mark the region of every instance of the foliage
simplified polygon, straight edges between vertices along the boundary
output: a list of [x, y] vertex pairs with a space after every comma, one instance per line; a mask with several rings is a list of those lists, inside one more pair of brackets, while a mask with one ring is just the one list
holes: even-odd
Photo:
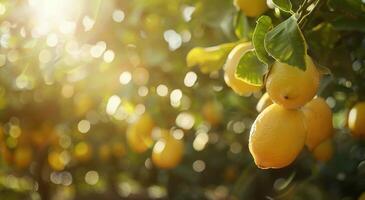
[[[0, 5], [0, 142], [0, 199], [139, 199], [357, 199], [365, 189], [365, 141], [352, 137], [346, 123], [348, 112], [355, 103], [365, 100], [365, 3], [360, 0], [274, 0], [263, 16], [249, 17], [234, 7], [232, 1], [212, 0], [169, 0], [138, 0], [134, 1], [100, 0], [59, 1], [33, 0], [1, 0]], [[221, 69], [230, 51], [237, 43], [252, 41], [255, 49], [243, 55], [236, 76], [248, 83], [262, 86], [273, 62], [279, 61], [305, 70], [304, 56], [309, 54], [323, 71], [331, 70], [331, 74], [323, 75], [318, 95], [326, 100], [333, 112], [335, 152], [332, 159], [325, 163], [319, 162], [306, 150], [288, 167], [275, 170], [261, 170], [256, 167], [248, 150], [249, 130], [257, 114], [255, 107], [261, 92], [245, 97], [237, 96], [225, 83]], [[157, 127], [171, 130], [172, 134], [185, 142], [182, 162], [174, 169], [159, 169], [151, 160], [152, 144], [144, 153], [137, 153], [127, 144], [126, 131], [143, 113], [149, 113]]]

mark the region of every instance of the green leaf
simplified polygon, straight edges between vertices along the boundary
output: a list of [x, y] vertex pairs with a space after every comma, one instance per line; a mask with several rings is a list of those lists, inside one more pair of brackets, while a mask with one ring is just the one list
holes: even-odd
[[267, 16], [263, 15], [265, 16], [262, 16], [257, 20], [257, 24], [255, 30], [253, 34], [253, 38], [252, 39], [253, 45], [256, 51], [257, 56], [260, 60], [260, 61], [264, 62], [270, 66], [273, 61], [273, 60], [266, 51], [264, 40], [265, 42], [265, 37], [268, 31], [273, 27], [271, 18]]
[[291, 0], [272, 0], [273, 3], [276, 7], [285, 12], [291, 12], [292, 10], [292, 5], [290, 1]]
[[345, 31], [356, 31], [365, 32], [365, 20], [361, 19], [356, 19], [339, 17], [331, 22], [332, 26], [336, 29], [334, 30]]
[[227, 43], [220, 45], [206, 48], [198, 47], [192, 49], [188, 54], [186, 60], [187, 58], [187, 66], [189, 67], [193, 67], [198, 66], [201, 70], [203, 73], [207, 73], [218, 70], [218, 69], [222, 68], [229, 53], [233, 48], [236, 44], [237, 43]]
[[306, 45], [304, 37], [298, 25], [297, 20], [294, 15], [293, 16], [284, 21], [267, 33], [265, 39], [265, 48], [267, 52], [279, 62], [286, 63], [292, 66], [297, 67], [303, 70], [307, 69], [306, 68], [305, 60], [306, 50]]
[[268, 65], [260, 61], [256, 55], [256, 54], [255, 50], [250, 50], [245, 53], [242, 57], [237, 67], [236, 72], [236, 77], [252, 85], [261, 86], [263, 85], [263, 79], [264, 75], [268, 72]]
[[235, 17], [234, 20], [234, 31], [237, 38], [242, 39], [248, 39], [249, 37], [249, 33], [251, 28], [248, 21], [247, 16], [242, 13], [242, 11], [239, 11]]

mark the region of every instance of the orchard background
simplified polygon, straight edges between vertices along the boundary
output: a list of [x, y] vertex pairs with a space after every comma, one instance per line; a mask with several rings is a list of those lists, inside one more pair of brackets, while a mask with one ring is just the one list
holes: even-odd
[[[365, 143], [361, 138], [352, 136], [347, 124], [349, 110], [357, 103], [365, 100], [365, 2], [360, 0], [275, 0], [256, 17], [236, 8], [230, 0], [6, 0], [0, 0], [0, 150], [0, 200], [31, 199], [53, 200], [114, 199], [244, 199], [357, 200], [365, 190]], [[258, 47], [263, 44], [259, 35], [254, 45], [259, 59], [246, 60], [249, 64], [260, 63], [258, 67], [246, 69], [247, 63], [241, 63], [241, 78], [264, 89], [249, 95], [239, 96], [225, 83], [223, 68], [228, 54], [236, 44], [252, 41], [259, 32], [263, 34], [286, 22], [279, 36], [269, 41], [275, 44], [269, 53], [302, 68], [300, 57], [308, 53], [313, 59], [322, 75], [317, 95], [325, 99], [333, 113], [333, 133], [334, 153], [328, 162], [317, 161], [309, 150], [304, 148], [294, 162], [281, 169], [259, 169], [255, 164], [248, 148], [248, 140], [251, 126], [258, 114], [256, 104], [265, 91], [263, 84], [270, 65], [261, 61], [264, 56]], [[168, 150], [163, 156], [170, 158], [160, 165], [153, 162], [151, 154], [164, 148]], [[151, 135], [127, 136], [131, 129], [138, 133], [151, 128]], [[174, 142], [169, 148], [161, 139], [161, 135], [170, 137]], [[247, 1], [248, 8], [258, 1]], [[309, 50], [300, 52], [301, 46]]]

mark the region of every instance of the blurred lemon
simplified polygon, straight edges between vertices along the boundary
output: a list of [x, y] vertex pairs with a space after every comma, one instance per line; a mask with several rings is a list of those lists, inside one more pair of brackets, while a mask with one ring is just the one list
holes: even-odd
[[317, 146], [315, 147], [312, 153], [316, 160], [320, 161], [325, 162], [331, 159], [333, 155], [334, 149], [333, 145], [332, 140], [331, 138], [328, 138]]
[[317, 90], [319, 86], [320, 75], [315, 66], [312, 60], [309, 56], [306, 56], [306, 70], [304, 71], [296, 67], [283, 63], [275, 62], [267, 79], [266, 84], [266, 88], [269, 95], [272, 101], [288, 109], [293, 109], [298, 108], [302, 106], [313, 98], [316, 94]]
[[358, 137], [364, 137], [365, 135], [365, 102], [359, 102], [350, 110], [348, 120], [348, 125], [350, 129], [353, 136]]
[[255, 17], [259, 16], [265, 12], [268, 8], [266, 2], [266, 0], [234, 0], [234, 4], [236, 8], [241, 10], [245, 13], [244, 14], [250, 17]]
[[58, 136], [54, 130], [53, 126], [52, 126], [49, 124], [43, 124], [41, 128], [39, 130], [31, 131], [30, 134], [30, 139], [33, 145], [38, 149], [42, 149], [49, 145], [57, 145], [58, 143]]
[[232, 90], [236, 93], [240, 95], [248, 95], [261, 89], [261, 87], [257, 86], [251, 85], [239, 79], [235, 76], [236, 70], [238, 66], [240, 60], [246, 51], [250, 50], [253, 48], [251, 43], [241, 43], [233, 48], [231, 52], [229, 54], [227, 58], [226, 62], [224, 66], [224, 79], [227, 85], [232, 88]]
[[65, 168], [65, 164], [62, 159], [61, 154], [60, 152], [55, 151], [51, 151], [48, 155], [47, 159], [48, 161], [49, 166], [54, 170], [59, 171], [63, 170]]
[[269, 96], [267, 92], [265, 93], [263, 94], [265, 95], [262, 95], [256, 106], [256, 110], [260, 113], [261, 112], [266, 108], [272, 104], [273, 104], [273, 103]]
[[161, 130], [162, 134], [162, 136], [155, 144], [152, 151], [152, 160], [155, 165], [160, 168], [166, 169], [170, 169], [176, 167], [181, 161], [183, 156], [184, 150], [184, 144], [182, 140], [175, 139], [169, 132], [168, 130]]
[[273, 104], [265, 109], [256, 119], [251, 129], [249, 140], [249, 149], [257, 166], [262, 169], [273, 168], [282, 168], [292, 163], [301, 151], [305, 143], [306, 133], [306, 129], [304, 123], [304, 114], [299, 110], [288, 110], [276, 104]]
[[332, 112], [330, 108], [326, 102], [323, 98], [317, 97], [312, 100], [303, 107], [303, 111], [305, 115], [305, 121], [307, 128], [307, 134], [306, 143], [307, 147], [311, 150], [325, 140], [331, 136], [333, 132], [332, 117]]
[[23, 169], [28, 168], [33, 158], [33, 152], [30, 146], [23, 145], [18, 147], [17, 147], [14, 152], [14, 165], [19, 169]]
[[153, 120], [149, 114], [143, 114], [134, 124], [130, 125], [130, 126], [127, 131], [127, 140], [128, 144], [132, 150], [138, 153], [140, 153], [144, 152], [151, 146], [153, 142], [151, 134], [152, 134], [152, 129], [154, 128], [154, 124]]
[[90, 160], [92, 155], [92, 148], [88, 143], [84, 142], [80, 142], [75, 146], [74, 151], [74, 156], [77, 161], [86, 162]]

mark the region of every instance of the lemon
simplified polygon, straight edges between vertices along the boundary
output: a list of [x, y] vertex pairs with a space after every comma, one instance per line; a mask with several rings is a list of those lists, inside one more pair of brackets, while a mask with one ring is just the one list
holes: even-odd
[[328, 138], [328, 139], [319, 144], [317, 147], [315, 147], [312, 153], [316, 160], [320, 161], [325, 162], [331, 159], [333, 155], [334, 150], [333, 145], [331, 138]]
[[319, 86], [320, 75], [315, 66], [312, 60], [309, 56], [306, 56], [306, 70], [304, 71], [296, 67], [286, 64], [278, 62], [275, 62], [267, 79], [266, 85], [266, 89], [271, 99], [276, 103], [286, 108], [291, 109], [299, 108], [312, 99], [315, 95]]
[[31, 162], [33, 157], [33, 153], [31, 147], [27, 146], [21, 146], [17, 148], [14, 153], [14, 163], [16, 167], [20, 169], [24, 169], [28, 167], [29, 166]]
[[128, 128], [127, 133], [127, 140], [128, 144], [132, 150], [138, 153], [142, 153], [146, 151], [152, 144], [153, 143], [151, 135], [152, 133], [152, 129], [154, 128], [154, 124], [153, 120], [149, 114], [146, 113], [140, 117], [137, 121], [137, 122], [133, 124]]
[[311, 150], [325, 140], [331, 136], [333, 132], [332, 117], [332, 112], [330, 108], [326, 102], [323, 98], [317, 97], [312, 100], [305, 105], [302, 109], [305, 115], [305, 120], [307, 128], [307, 134], [306, 143], [307, 147]]
[[265, 12], [268, 8], [266, 2], [266, 0], [234, 0], [234, 3], [235, 7], [243, 11], [245, 14], [246, 15], [250, 17], [255, 17], [259, 16]]
[[358, 137], [364, 137], [365, 135], [365, 102], [359, 102], [350, 110], [348, 120], [348, 125], [350, 129], [353, 136]]
[[92, 156], [92, 152], [93, 150], [91, 145], [85, 142], [78, 142], [74, 149], [74, 155], [75, 159], [82, 162], [86, 162], [90, 160]]
[[256, 110], [259, 112], [263, 112], [262, 111], [273, 103], [268, 94], [269, 93], [264, 93], [258, 102], [256, 106]]
[[253, 48], [251, 43], [241, 43], [233, 48], [231, 52], [229, 54], [227, 58], [226, 62], [224, 66], [224, 79], [227, 85], [232, 88], [232, 90], [236, 93], [240, 95], [248, 95], [261, 89], [261, 87], [257, 86], [251, 85], [237, 78], [235, 75], [236, 70], [240, 60], [246, 51], [250, 50]]
[[170, 169], [175, 167], [181, 162], [183, 154], [184, 149], [184, 145], [182, 140], [179, 140], [175, 138], [170, 134], [168, 130], [162, 130], [162, 135], [163, 135], [155, 144], [152, 151], [152, 160], [155, 165], [160, 168], [166, 169]]
[[273, 104], [266, 108], [263, 112], [259, 114], [252, 127], [250, 132], [249, 143], [249, 149], [257, 166], [262, 169], [273, 168], [281, 168], [287, 166], [293, 162], [302, 149], [305, 143], [306, 131], [304, 123], [304, 114], [299, 110], [292, 110], [286, 109], [276, 104]]
[[48, 163], [51, 168], [56, 171], [60, 171], [64, 169], [65, 165], [65, 164], [62, 159], [60, 153], [55, 151], [53, 151], [48, 154]]

